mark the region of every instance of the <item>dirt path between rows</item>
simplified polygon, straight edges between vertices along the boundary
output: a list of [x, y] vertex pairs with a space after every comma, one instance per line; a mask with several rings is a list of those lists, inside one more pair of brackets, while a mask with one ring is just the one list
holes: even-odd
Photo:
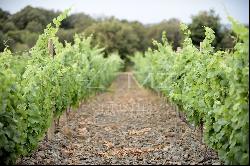
[[211, 150], [207, 150], [208, 160], [204, 161], [205, 146], [200, 142], [200, 133], [196, 130], [190, 129], [187, 124], [179, 118], [173, 108], [169, 105], [160, 97], [149, 90], [139, 87], [133, 78], [131, 72], [126, 73], [121, 73], [113, 83], [107, 92], [102, 93], [85, 102], [78, 111], [70, 113], [70, 118], [66, 126], [65, 121], [60, 122], [59, 131], [51, 141], [42, 141], [37, 150], [29, 156], [22, 159], [18, 164], [220, 164], [216, 153]]

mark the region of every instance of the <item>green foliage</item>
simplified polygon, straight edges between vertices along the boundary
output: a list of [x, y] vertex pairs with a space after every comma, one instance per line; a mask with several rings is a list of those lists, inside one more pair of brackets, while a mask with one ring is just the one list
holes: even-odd
[[211, 44], [215, 38], [214, 31], [205, 26], [205, 39], [201, 42], [199, 50], [194, 46], [190, 37], [191, 33], [185, 24], [181, 24], [181, 28], [184, 32], [185, 36], [182, 49], [174, 52], [166, 40], [165, 34], [163, 34], [163, 44], [155, 41], [152, 43], [158, 48], [154, 50], [149, 49], [144, 56], [137, 54], [130, 59], [135, 63], [136, 76], [139, 81], [146, 86], [163, 93], [167, 98], [178, 106], [180, 111], [185, 113], [190, 123], [196, 125], [204, 124], [204, 140], [208, 145], [218, 151], [219, 157], [227, 164], [249, 164], [249, 85], [249, 45], [249, 30], [231, 18], [230, 18], [234, 32], [240, 37], [232, 52], [224, 51], [215, 51]]
[[[16, 159], [26, 155], [33, 151], [44, 137], [51, 123], [53, 117], [59, 117], [69, 106], [74, 107], [78, 107], [79, 103], [99, 91], [105, 89], [116, 75], [116, 72], [121, 68], [122, 62], [118, 55], [112, 55], [104, 59], [103, 49], [91, 46], [91, 37], [87, 37], [75, 35], [74, 40], [74, 44], [66, 43], [65, 47], [58, 40], [56, 34], [62, 21], [68, 14], [68, 10], [53, 20], [53, 25], [49, 24], [42, 35], [40, 35], [34, 47], [27, 54], [19, 55], [15, 55], [6, 49], [0, 55], [0, 112], [0, 163], [9, 164], [15, 164]], [[48, 51], [48, 43], [49, 39], [53, 41], [56, 55], [53, 58]]]
[[24, 150], [22, 144], [25, 138], [22, 132], [23, 132], [25, 124], [24, 119], [22, 119], [26, 117], [26, 113], [22, 105], [23, 98], [21, 94], [21, 84], [20, 86], [21, 76], [25, 69], [25, 65], [28, 59], [28, 57], [25, 58], [25, 56], [21, 58], [12, 55], [10, 51], [6, 49], [6, 51], [0, 54], [0, 63], [1, 61], [0, 70], [0, 80], [1, 84], [0, 89], [0, 102], [1, 100], [0, 109], [0, 156], [1, 162], [10, 163], [12, 159], [16, 159], [17, 155], [23, 153]]

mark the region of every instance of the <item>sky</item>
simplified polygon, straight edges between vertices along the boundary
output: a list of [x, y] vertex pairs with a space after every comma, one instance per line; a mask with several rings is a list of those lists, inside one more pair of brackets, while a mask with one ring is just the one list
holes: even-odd
[[8, 11], [13, 14], [28, 5], [35, 7], [40, 7], [57, 11], [58, 10], [62, 11], [67, 8], [72, 7], [72, 13], [83, 12], [93, 17], [110, 16], [114, 16], [119, 19], [126, 19], [130, 21], [139, 21], [145, 24], [157, 23], [163, 20], [167, 20], [171, 18], [176, 18], [180, 19], [183, 23], [191, 23], [191, 16], [198, 14], [199, 11], [205, 10], [214, 9], [217, 14], [219, 14], [222, 23], [229, 24], [229, 22], [227, 19], [227, 13], [236, 19], [240, 22], [245, 24], [249, 24], [249, 0], [0, 0], [0, 8]]

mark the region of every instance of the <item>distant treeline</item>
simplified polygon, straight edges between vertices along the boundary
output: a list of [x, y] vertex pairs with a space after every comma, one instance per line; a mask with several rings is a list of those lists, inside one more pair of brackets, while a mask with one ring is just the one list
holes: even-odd
[[[118, 52], [123, 59], [128, 55], [130, 55], [137, 51], [145, 51], [148, 47], [152, 47], [152, 39], [159, 41], [161, 38], [163, 31], [166, 31], [168, 38], [174, 49], [180, 47], [183, 39], [183, 35], [180, 30], [179, 23], [180, 25], [180, 20], [173, 18], [174, 19], [164, 20], [157, 24], [145, 25], [137, 21], [120, 20], [113, 17], [95, 19], [83, 13], [77, 13], [69, 16], [62, 24], [61, 29], [58, 33], [58, 35], [61, 41], [67, 40], [72, 43], [74, 34], [83, 32], [87, 35], [93, 34], [94, 42], [100, 44], [98, 45], [105, 48], [105, 53]], [[38, 39], [38, 35], [42, 33], [46, 26], [46, 25], [50, 23], [54, 17], [58, 16], [62, 12], [27, 6], [20, 11], [14, 14], [10, 14], [9, 12], [5, 11], [0, 8], [0, 51], [3, 51], [7, 45], [12, 51], [21, 51], [26, 50], [32, 47]], [[189, 25], [192, 35], [191, 35], [193, 43], [198, 46], [205, 36], [204, 26], [207, 26], [211, 28], [215, 31], [216, 38], [213, 44], [217, 50], [231, 48], [234, 46], [234, 35], [231, 30], [221, 23], [218, 15], [212, 10], [208, 11], [201, 11], [198, 15], [192, 16], [192, 21]]]

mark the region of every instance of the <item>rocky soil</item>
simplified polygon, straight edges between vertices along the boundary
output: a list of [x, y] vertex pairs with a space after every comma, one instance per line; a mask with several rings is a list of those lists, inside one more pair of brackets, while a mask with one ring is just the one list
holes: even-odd
[[107, 91], [96, 96], [81, 105], [79, 110], [70, 112], [69, 120], [62, 119], [59, 125], [59, 129], [52, 140], [48, 141], [45, 139], [40, 143], [39, 148], [29, 156], [21, 159], [16, 163], [24, 165], [29, 164], [96, 164], [146, 164], [175, 164], [179, 165], [184, 164], [192, 164], [190, 165], [204, 164], [215, 165], [222, 164], [218, 159], [217, 154], [203, 144], [199, 130], [191, 128], [177, 116], [177, 112], [161, 97], [155, 93], [139, 86], [132, 76], [131, 72], [120, 74]]

